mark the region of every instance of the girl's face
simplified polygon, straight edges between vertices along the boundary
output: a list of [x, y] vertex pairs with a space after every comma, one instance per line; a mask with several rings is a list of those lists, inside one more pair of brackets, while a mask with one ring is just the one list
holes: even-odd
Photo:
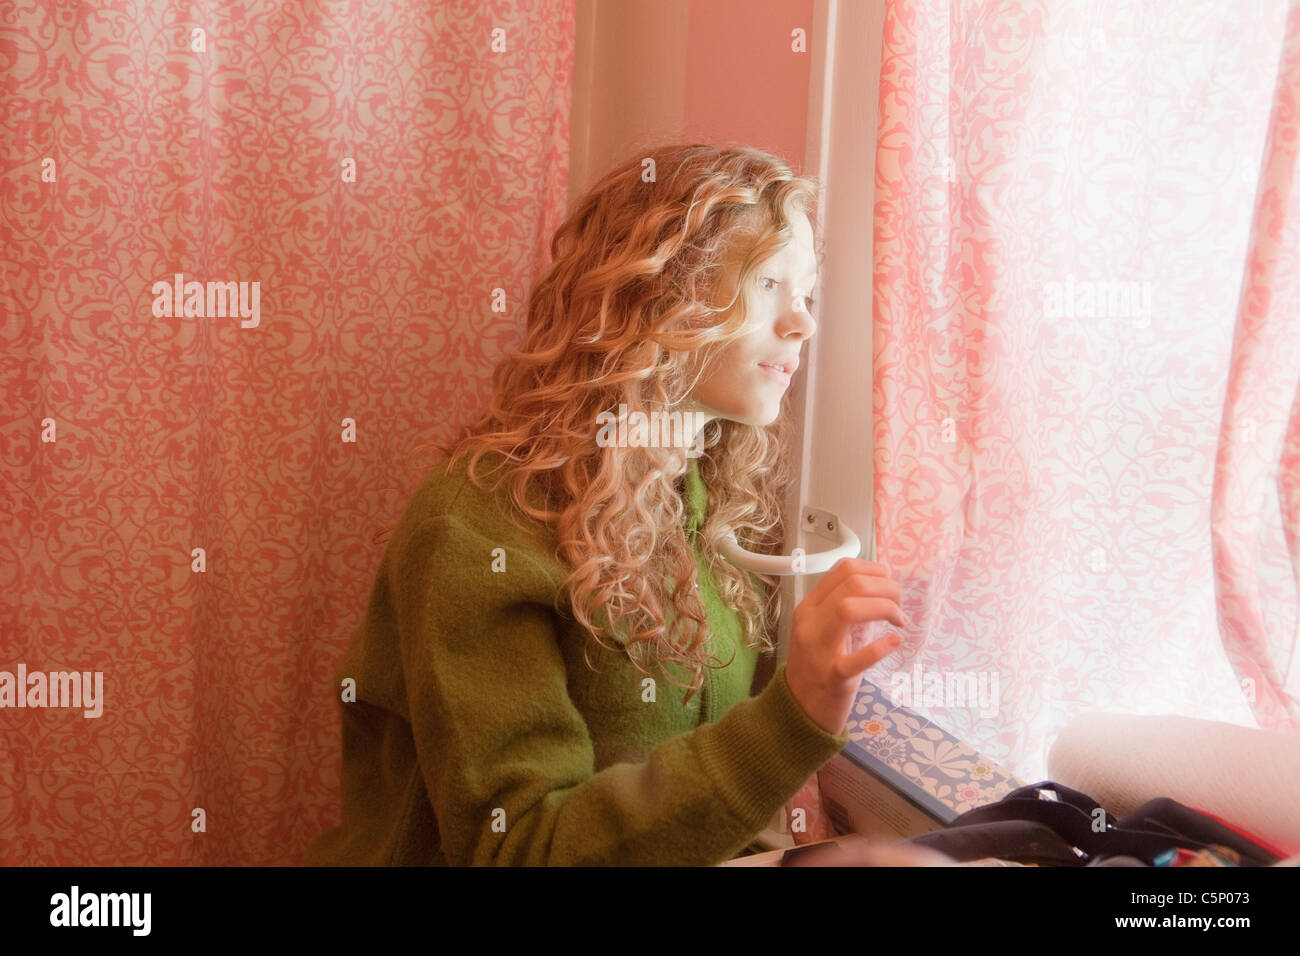
[[[802, 345], [817, 329], [807, 308], [819, 273], [813, 243], [813, 231], [806, 215], [797, 212], [792, 221], [793, 241], [759, 267], [749, 298], [748, 332], [730, 343], [711, 364], [689, 395], [699, 428], [715, 417], [756, 426], [769, 425], [779, 414], [781, 400], [800, 361]], [[734, 291], [740, 263], [747, 249], [732, 249], [715, 301], [726, 301]], [[771, 365], [785, 365], [785, 373], [772, 369]]]

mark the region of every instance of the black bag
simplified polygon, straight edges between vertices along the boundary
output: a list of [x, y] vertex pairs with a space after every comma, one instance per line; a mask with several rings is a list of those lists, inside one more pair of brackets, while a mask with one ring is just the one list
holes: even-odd
[[932, 848], [960, 862], [989, 857], [1047, 866], [1154, 865], [1155, 858], [1166, 851], [1183, 848], [1196, 851], [1209, 849], [1221, 855], [1223, 846], [1239, 856], [1242, 866], [1268, 866], [1280, 858], [1215, 820], [1166, 797], [1151, 800], [1123, 818], [1117, 820], [1088, 795], [1048, 780], [1015, 790], [996, 803], [979, 807], [959, 816], [944, 829], [907, 838], [902, 842]]

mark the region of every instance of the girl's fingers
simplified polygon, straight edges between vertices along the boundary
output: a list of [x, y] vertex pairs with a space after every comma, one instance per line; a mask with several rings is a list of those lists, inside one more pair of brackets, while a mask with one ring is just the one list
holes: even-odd
[[901, 586], [894, 580], [882, 576], [857, 574], [849, 576], [842, 580], [823, 601], [819, 608], [822, 612], [834, 610], [836, 605], [848, 601], [866, 599], [884, 599], [896, 606], [901, 605], [902, 595]]
[[888, 621], [901, 629], [907, 626], [897, 601], [883, 597], [843, 597], [833, 609], [838, 612], [838, 619], [842, 625], [848, 626], [875, 621]]
[[896, 634], [890, 634], [878, 639], [860, 650], [850, 654], [840, 656], [833, 665], [833, 671], [839, 679], [846, 680], [859, 676], [876, 663], [897, 649], [901, 644], [901, 637]]
[[817, 607], [829, 598], [846, 580], [858, 575], [878, 577], [889, 581], [889, 571], [885, 566], [877, 562], [846, 558], [840, 560], [828, 571], [820, 579], [804, 598], [801, 604], [806, 604], [811, 608]]

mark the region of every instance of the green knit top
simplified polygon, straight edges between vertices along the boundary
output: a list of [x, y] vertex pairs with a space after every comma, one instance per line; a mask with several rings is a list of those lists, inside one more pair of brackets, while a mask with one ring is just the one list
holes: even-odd
[[789, 688], [782, 665], [758, 695], [750, 697], [757, 654], [742, 644], [743, 622], [719, 597], [694, 535], [706, 516], [707, 492], [693, 458], [683, 483], [688, 532], [697, 560], [699, 592], [708, 615], [712, 650], [728, 667], [708, 670], [701, 695], [684, 707], [684, 691], [661, 679], [650, 685], [625, 654], [602, 649], [570, 615], [556, 614], [555, 601], [567, 569], [557, 562], [555, 532], [514, 510], [522, 531], [504, 514], [511, 504], [468, 480], [464, 459], [448, 476], [439, 467], [419, 488], [385, 548], [364, 617], [335, 674], [342, 719], [342, 823], [316, 837], [303, 856], [306, 865], [711, 865], [737, 855], [816, 770], [848, 744], [848, 735], [832, 735], [809, 719]]

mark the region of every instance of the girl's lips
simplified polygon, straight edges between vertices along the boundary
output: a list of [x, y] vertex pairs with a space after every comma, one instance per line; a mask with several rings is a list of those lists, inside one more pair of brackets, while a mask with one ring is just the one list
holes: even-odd
[[791, 374], [780, 370], [769, 365], [761, 364], [758, 366], [769, 376], [785, 384], [789, 384], [791, 380]]

